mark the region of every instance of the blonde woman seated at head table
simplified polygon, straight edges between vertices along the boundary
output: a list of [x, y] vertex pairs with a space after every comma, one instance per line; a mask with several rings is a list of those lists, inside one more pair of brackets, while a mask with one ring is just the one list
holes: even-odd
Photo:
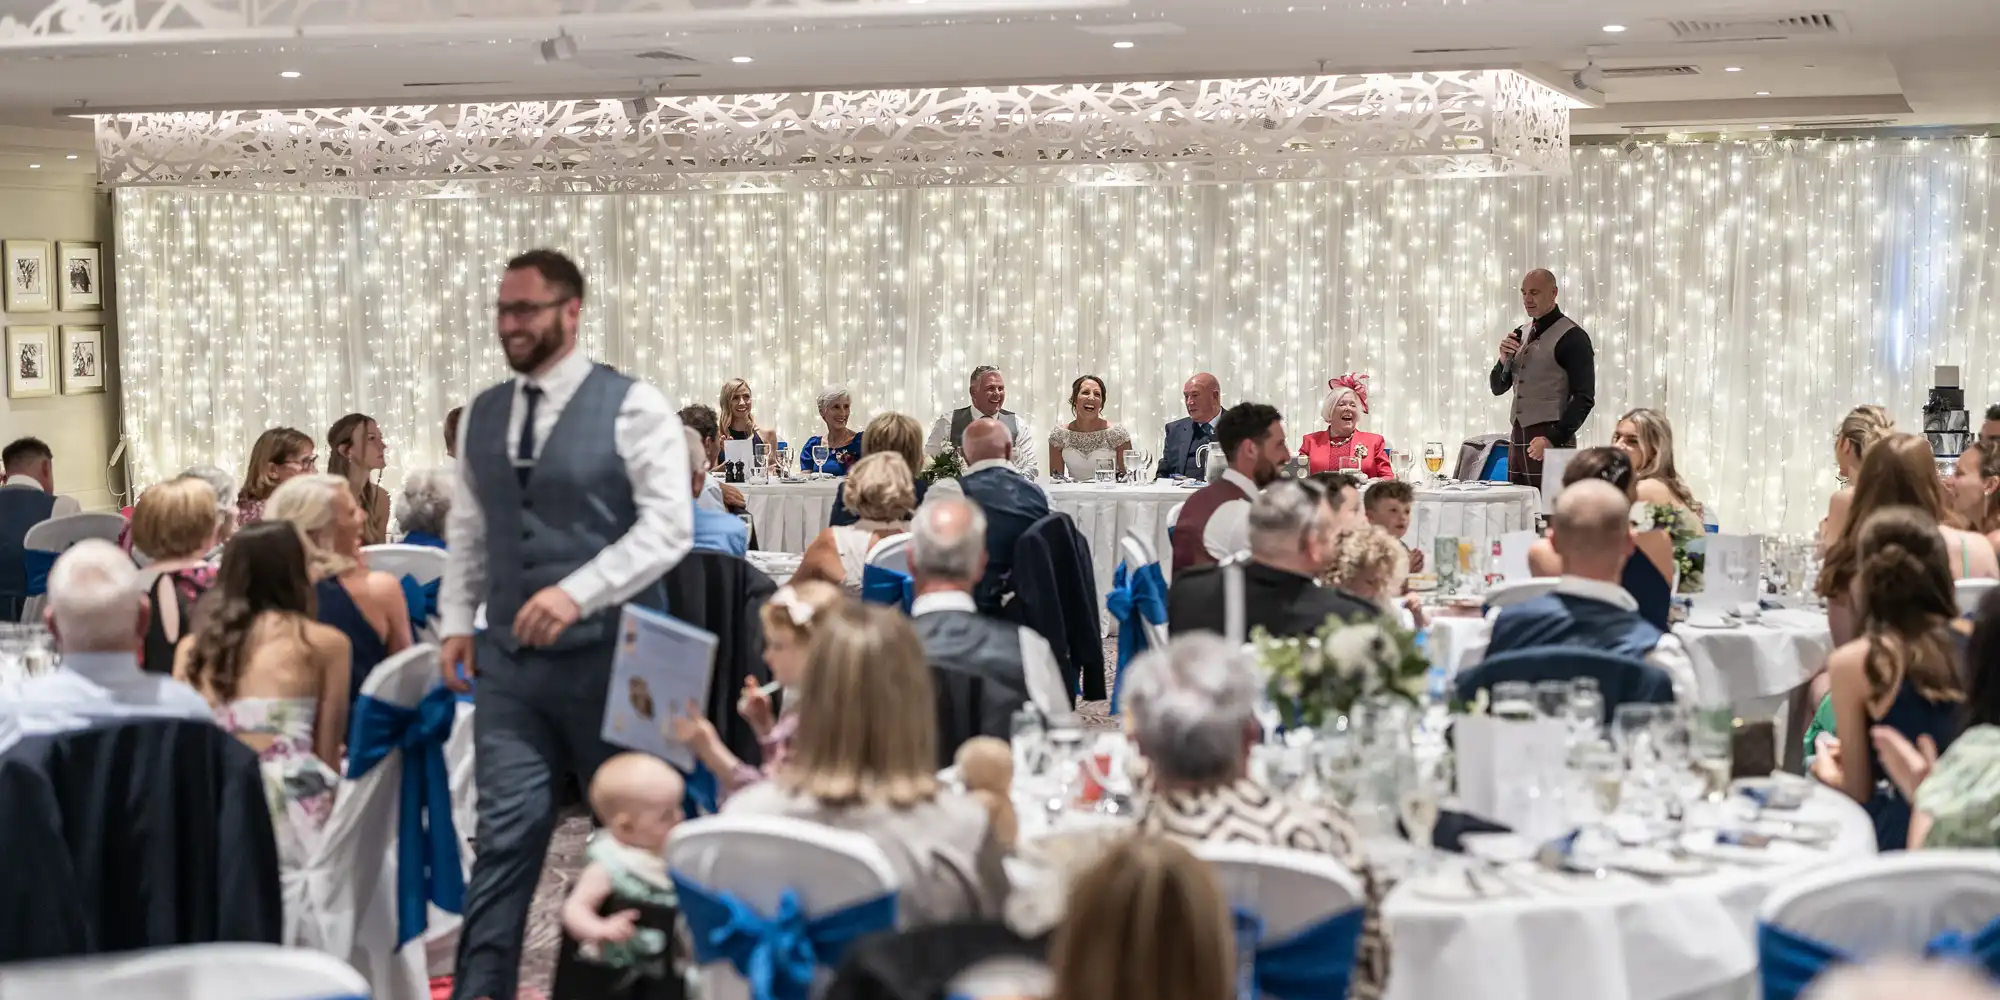
[[[775, 429], [760, 427], [752, 411], [752, 392], [746, 380], [736, 377], [724, 383], [720, 392], [718, 408], [722, 441], [750, 440], [763, 442], [766, 450], [766, 460], [775, 468], [777, 437]], [[722, 464], [719, 457], [717, 468]]]
[[1652, 409], [1638, 407], [1621, 416], [1614, 432], [1613, 445], [1626, 453], [1634, 470], [1635, 482], [1632, 492], [1638, 502], [1675, 507], [1705, 518], [1704, 510], [1676, 469], [1672, 425], [1665, 416]]
[[904, 928], [1001, 915], [1010, 889], [1002, 863], [1006, 847], [996, 835], [992, 813], [976, 799], [943, 788], [936, 777], [938, 762], [935, 695], [930, 669], [915, 631], [900, 611], [847, 601], [814, 618], [815, 630], [798, 696], [803, 705], [787, 756], [770, 779], [737, 792], [724, 803], [722, 813], [785, 816], [869, 835], [887, 854], [899, 881], [899, 924]]
[[843, 587], [850, 594], [860, 594], [867, 553], [877, 542], [909, 530], [907, 522], [916, 506], [916, 490], [906, 461], [900, 454], [880, 452], [865, 456], [849, 475], [842, 490], [845, 506], [860, 518], [856, 523], [825, 528], [808, 547], [792, 580], [823, 580]]

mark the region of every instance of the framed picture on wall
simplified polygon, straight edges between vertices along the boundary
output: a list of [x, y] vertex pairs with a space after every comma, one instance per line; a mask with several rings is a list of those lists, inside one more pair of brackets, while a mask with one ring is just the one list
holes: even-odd
[[97, 311], [103, 307], [101, 261], [100, 244], [92, 242], [65, 242], [56, 244], [56, 266], [52, 277], [58, 288], [60, 310], [65, 312], [78, 311]]
[[61, 392], [66, 395], [105, 392], [105, 359], [102, 326], [68, 326], [61, 327]]
[[10, 326], [6, 330], [8, 372], [7, 385], [9, 398], [30, 398], [55, 394], [57, 385], [55, 366], [53, 330], [47, 326]]
[[5, 310], [11, 312], [45, 312], [54, 308], [54, 296], [51, 285], [51, 250], [48, 241], [32, 240], [6, 240], [0, 247], [0, 255], [4, 255], [5, 273]]

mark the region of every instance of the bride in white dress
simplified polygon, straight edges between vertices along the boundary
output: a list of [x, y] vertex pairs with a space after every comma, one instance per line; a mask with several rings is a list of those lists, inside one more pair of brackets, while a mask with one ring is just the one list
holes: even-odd
[[1081, 482], [1093, 481], [1099, 459], [1111, 459], [1120, 475], [1125, 473], [1124, 453], [1131, 445], [1131, 436], [1125, 428], [1110, 423], [1101, 415], [1107, 398], [1104, 382], [1095, 375], [1083, 375], [1073, 382], [1070, 400], [1074, 418], [1070, 423], [1057, 427], [1050, 435], [1050, 470], [1062, 469], [1071, 479]]

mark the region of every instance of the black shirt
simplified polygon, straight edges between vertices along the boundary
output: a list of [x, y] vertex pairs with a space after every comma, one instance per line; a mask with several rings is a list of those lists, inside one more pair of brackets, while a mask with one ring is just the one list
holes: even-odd
[[[1331, 614], [1351, 618], [1378, 618], [1381, 611], [1370, 603], [1337, 588], [1321, 586], [1311, 578], [1254, 562], [1243, 563], [1246, 632], [1261, 626], [1276, 637], [1305, 636], [1317, 631]], [[1222, 567], [1192, 568], [1175, 576], [1169, 592], [1169, 632], [1174, 635], [1195, 631], [1225, 632], [1226, 613]]]
[[[1594, 347], [1587, 333], [1579, 325], [1559, 342], [1554, 351], [1554, 360], [1567, 374], [1569, 395], [1550, 441], [1558, 443], [1571, 443], [1594, 407], [1595, 397]], [[1496, 361], [1489, 378], [1491, 391], [1496, 396], [1503, 395], [1513, 387], [1512, 373], [1505, 361]], [[1530, 344], [1565, 316], [1558, 306], [1534, 322], [1526, 342]]]

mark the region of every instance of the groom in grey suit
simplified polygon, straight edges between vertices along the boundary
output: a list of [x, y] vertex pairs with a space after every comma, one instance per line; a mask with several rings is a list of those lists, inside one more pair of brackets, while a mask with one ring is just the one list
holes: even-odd
[[[597, 767], [616, 751], [600, 736], [621, 605], [628, 603], [665, 611], [661, 577], [691, 549], [690, 463], [679, 420], [656, 388], [595, 364], [577, 348], [577, 329], [586, 287], [580, 270], [561, 254], [539, 249], [510, 260], [500, 285], [497, 324], [500, 344], [516, 377], [482, 392], [467, 408], [462, 429], [457, 490], [447, 525], [451, 546], [440, 597], [443, 675], [446, 685], [463, 692], [478, 678], [474, 731], [478, 812], [475, 861], [468, 890], [454, 984], [456, 1000], [511, 1000], [515, 995], [524, 927], [555, 823], [558, 794], [567, 775], [587, 789]], [[472, 618], [484, 602], [489, 626], [475, 638]]]
[[1157, 473], [1158, 478], [1181, 477], [1205, 480], [1205, 471], [1195, 455], [1200, 446], [1214, 441], [1214, 426], [1221, 413], [1219, 380], [1212, 374], [1200, 373], [1191, 377], [1183, 386], [1183, 399], [1188, 416], [1165, 425], [1165, 440]]

